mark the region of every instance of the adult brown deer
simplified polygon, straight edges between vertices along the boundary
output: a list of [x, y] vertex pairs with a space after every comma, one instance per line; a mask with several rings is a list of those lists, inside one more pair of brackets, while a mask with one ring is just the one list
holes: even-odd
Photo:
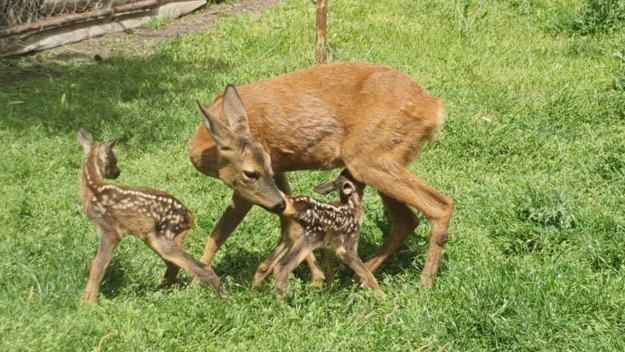
[[[454, 207], [453, 200], [433, 189], [411, 173], [407, 165], [416, 158], [424, 142], [433, 140], [444, 121], [444, 112], [441, 100], [432, 97], [407, 76], [389, 67], [363, 63], [338, 63], [323, 65], [234, 88], [229, 85], [208, 110], [199, 106], [206, 119], [190, 142], [190, 158], [195, 167], [204, 174], [221, 179], [235, 191], [231, 201], [209, 238], [201, 262], [210, 264], [216, 252], [255, 204], [278, 213], [284, 210], [285, 204], [277, 188], [290, 195], [286, 172], [311, 169], [326, 170], [345, 166], [357, 180], [378, 189], [392, 222], [392, 229], [385, 243], [365, 265], [374, 273], [388, 257], [400, 248], [406, 238], [420, 223], [412, 207], [426, 215], [431, 225], [430, 244], [421, 280], [425, 286], [432, 288], [440, 263], [443, 248], [448, 238], [448, 229]], [[307, 259], [314, 280], [322, 279], [323, 273], [316, 267], [312, 253]]]

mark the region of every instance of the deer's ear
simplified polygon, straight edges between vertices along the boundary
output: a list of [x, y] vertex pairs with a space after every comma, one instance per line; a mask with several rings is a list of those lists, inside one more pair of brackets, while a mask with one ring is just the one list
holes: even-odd
[[342, 188], [342, 193], [346, 195], [349, 195], [353, 193], [355, 187], [354, 186], [351, 182], [347, 181], [343, 183]]
[[286, 203], [286, 207], [282, 214], [284, 216], [288, 217], [292, 217], [296, 216], [297, 212], [297, 209], [292, 199], [281, 192], [281, 193], [284, 198]]
[[232, 130], [227, 126], [216, 116], [207, 109], [203, 107], [198, 100], [198, 105], [201, 111], [204, 116], [204, 123], [206, 127], [208, 132], [216, 143], [223, 145], [233, 134]]
[[228, 85], [225, 90], [222, 105], [222, 109], [224, 116], [228, 119], [231, 129], [237, 133], [250, 134], [248, 119], [244, 105], [236, 89], [233, 85]]
[[105, 151], [108, 153], [111, 152], [114, 147], [119, 140], [120, 139], [115, 139], [106, 143], [105, 147]]
[[88, 132], [82, 129], [80, 129], [77, 136], [77, 139], [79, 143], [82, 147], [85, 153], [89, 153], [90, 150], [93, 143], [93, 139], [91, 134]]
[[320, 185], [314, 188], [314, 191], [320, 194], [325, 195], [326, 195], [336, 190], [336, 188], [334, 184], [334, 181], [330, 182], [328, 182]]

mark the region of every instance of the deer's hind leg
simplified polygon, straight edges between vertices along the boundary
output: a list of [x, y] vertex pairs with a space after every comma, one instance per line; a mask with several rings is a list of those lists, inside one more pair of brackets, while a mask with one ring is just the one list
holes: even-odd
[[349, 245], [339, 248], [337, 251], [337, 255], [355, 272], [366, 285], [370, 286], [377, 295], [381, 297], [385, 297], [384, 292], [380, 289], [377, 281], [373, 274], [369, 271], [360, 258], [357, 253], [356, 245]]
[[90, 263], [90, 268], [88, 281], [85, 289], [80, 301], [82, 303], [88, 302], [96, 304], [99, 293], [100, 285], [103, 279], [105, 272], [111, 261], [114, 250], [120, 241], [120, 237], [114, 230], [99, 228], [98, 226], [98, 231], [100, 235], [98, 252], [97, 253]]
[[188, 271], [199, 280], [210, 284], [222, 297], [227, 298], [227, 294], [220, 280], [211, 267], [197, 260], [187, 253], [179, 242], [167, 238], [163, 235], [155, 233], [151, 233], [146, 239], [148, 245], [167, 262], [171, 262], [172, 264]]
[[412, 209], [405, 204], [398, 201], [397, 200], [382, 193], [379, 193], [385, 207], [389, 213], [392, 225], [391, 231], [383, 245], [365, 265], [372, 272], [376, 272], [385, 260], [399, 250], [407, 238], [412, 234], [419, 224], [419, 219]]
[[176, 283], [178, 274], [181, 268], [172, 262], [167, 260], [163, 259], [167, 267], [166, 271], [164, 275], [163, 281], [159, 287], [157, 288], [160, 289], [166, 289], [170, 287], [174, 284]]
[[[431, 225], [430, 243], [421, 279], [422, 284], [430, 288], [434, 288], [434, 279], [437, 274], [441, 259], [443, 247], [447, 241], [450, 221], [454, 208], [454, 203], [452, 199], [440, 193], [413, 175], [403, 162], [390, 152], [385, 154], [379, 155], [374, 159], [368, 155], [375, 155], [366, 151], [362, 151], [345, 162], [348, 169], [356, 179], [377, 189], [383, 196], [387, 209], [392, 212], [393, 228], [399, 230], [393, 230], [384, 245], [368, 263], [367, 266], [374, 271], [387, 257], [393, 253], [403, 244], [409, 228], [413, 226], [416, 222], [409, 226], [397, 226], [401, 224], [400, 214], [408, 214], [407, 207], [416, 208], [428, 218]], [[405, 206], [399, 206], [401, 202]]]
[[326, 286], [330, 286], [334, 282], [335, 276], [335, 271], [333, 259], [334, 254], [331, 250], [325, 249], [321, 249], [321, 266], [324, 273], [326, 277], [325, 282]]
[[[163, 258], [163, 260], [167, 267], [162, 284], [159, 287], [159, 289], [165, 289], [171, 287], [177, 281], [177, 277], [181, 268], [174, 263]], [[176, 244], [178, 246], [184, 249], [184, 242], [189, 231], [189, 229], [177, 235], [173, 240]]]

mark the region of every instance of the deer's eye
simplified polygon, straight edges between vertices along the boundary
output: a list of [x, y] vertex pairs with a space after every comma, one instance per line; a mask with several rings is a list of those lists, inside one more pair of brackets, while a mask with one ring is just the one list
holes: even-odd
[[246, 178], [251, 180], [255, 180], [259, 179], [260, 176], [258, 172], [254, 171], [252, 171], [244, 170], [243, 172]]

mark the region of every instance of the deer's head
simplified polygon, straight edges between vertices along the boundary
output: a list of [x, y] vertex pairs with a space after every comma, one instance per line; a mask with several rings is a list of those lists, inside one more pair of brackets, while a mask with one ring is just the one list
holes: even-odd
[[113, 148], [118, 140], [117, 139], [104, 143], [94, 143], [93, 139], [90, 133], [82, 129], [80, 129], [78, 133], [78, 140], [84, 151], [87, 162], [92, 162], [100, 176], [107, 179], [115, 179], [121, 174], [117, 164], [117, 159], [113, 151]]
[[313, 190], [318, 193], [324, 195], [328, 194], [334, 191], [338, 192], [340, 199], [342, 203], [347, 203], [350, 197], [356, 194], [359, 196], [359, 201], [362, 197], [362, 193], [365, 185], [361, 183], [354, 179], [353, 177], [347, 169], [344, 169], [341, 173], [335, 180], [327, 183], [322, 184], [318, 186]]
[[250, 133], [246, 111], [237, 91], [234, 86], [228, 85], [223, 96], [222, 107], [222, 113], [229, 124], [224, 123], [220, 118], [205, 108], [198, 102], [199, 107], [205, 118], [205, 125], [208, 132], [216, 144], [217, 165], [218, 177], [238, 194], [247, 200], [268, 210], [277, 213], [284, 211], [286, 203], [274, 180], [270, 157], [261, 144], [256, 141]]

